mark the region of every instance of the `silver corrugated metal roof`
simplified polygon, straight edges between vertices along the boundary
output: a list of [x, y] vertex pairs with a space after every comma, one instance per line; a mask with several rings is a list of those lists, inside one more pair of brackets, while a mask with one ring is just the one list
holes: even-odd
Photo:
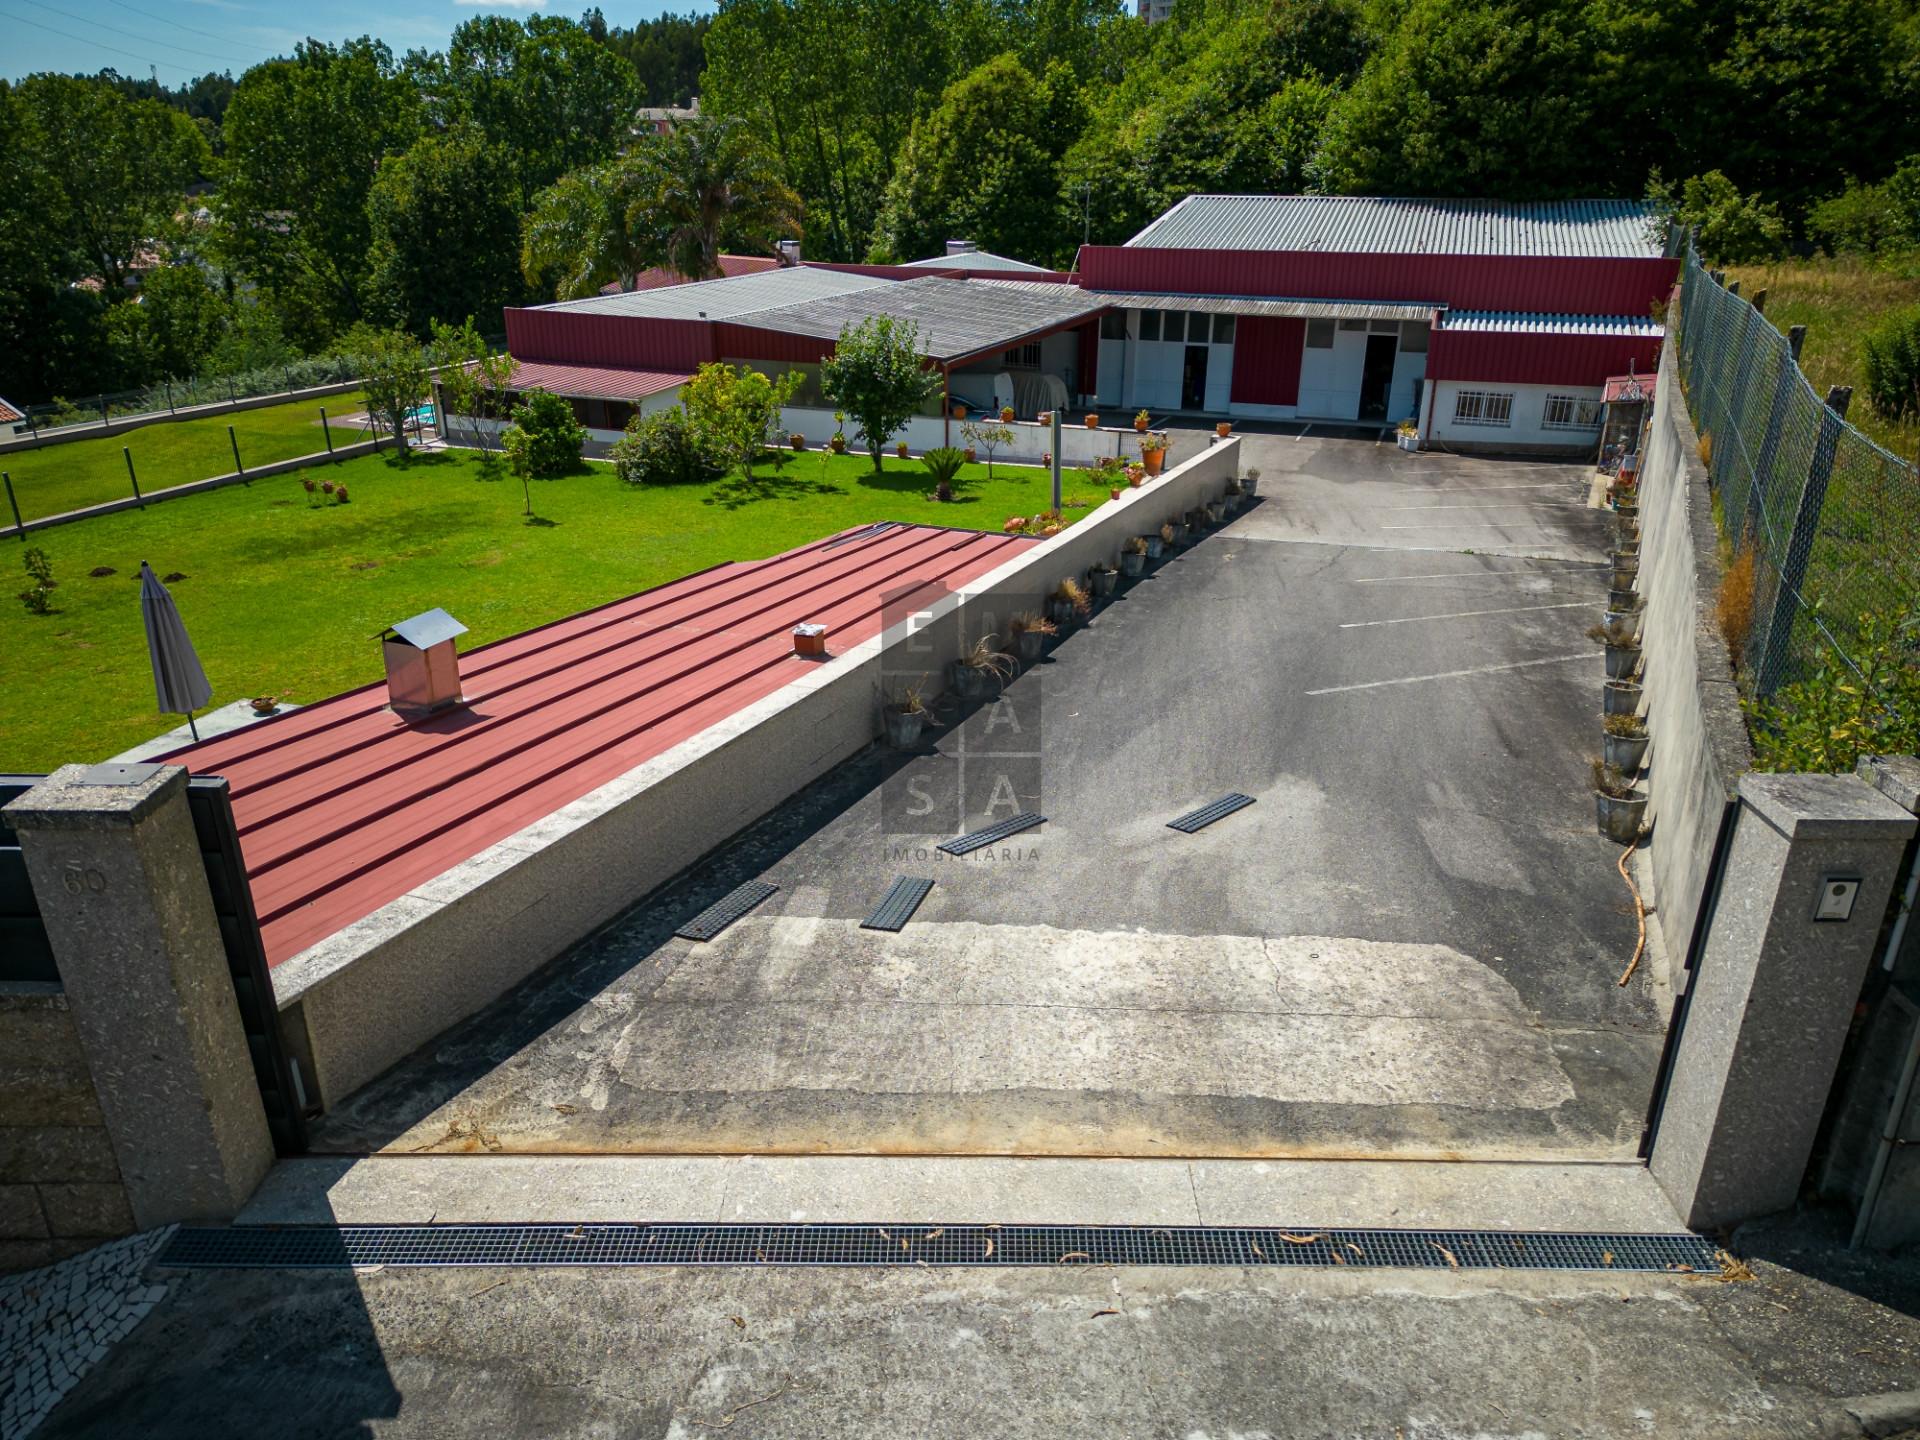
[[1635, 337], [1657, 337], [1664, 334], [1664, 328], [1649, 317], [1507, 312], [1450, 311], [1443, 316], [1441, 326], [1443, 330], [1564, 335], [1611, 335]]
[[1046, 268], [994, 253], [981, 251], [969, 251], [959, 253], [938, 255], [911, 262], [903, 262], [905, 268], [950, 269], [1021, 272], [1045, 272]]
[[827, 297], [843, 295], [893, 283], [883, 278], [798, 266], [668, 287], [589, 297], [539, 308], [640, 318], [730, 320], [770, 309]]
[[1009, 344], [1031, 334], [1074, 322], [1108, 308], [1108, 300], [1065, 283], [929, 278], [879, 283], [877, 287], [755, 314], [743, 323], [778, 332], [836, 339], [844, 328], [874, 315], [887, 315], [917, 324], [923, 356], [943, 362]]
[[1157, 309], [1288, 318], [1431, 320], [1440, 307], [1438, 303], [1347, 301], [1216, 295], [1200, 295], [1163, 292], [1114, 292], [1088, 289], [1085, 294], [1098, 297], [1110, 305], [1132, 309]]
[[1524, 203], [1485, 200], [1331, 196], [1197, 195], [1186, 198], [1127, 242], [1130, 247], [1367, 253], [1656, 258], [1665, 253], [1661, 239], [1650, 235], [1650, 208], [1633, 200], [1578, 200]]

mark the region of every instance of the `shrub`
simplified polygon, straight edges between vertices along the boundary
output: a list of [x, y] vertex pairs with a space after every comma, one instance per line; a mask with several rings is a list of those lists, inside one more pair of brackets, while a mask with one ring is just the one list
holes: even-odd
[[952, 498], [952, 484], [965, 462], [965, 455], [962, 450], [952, 447], [942, 447], [926, 451], [921, 458], [921, 462], [935, 483], [936, 492], [943, 500]]
[[526, 391], [512, 413], [512, 424], [503, 435], [503, 445], [515, 474], [524, 478], [552, 478], [577, 468], [586, 436], [585, 427], [578, 422], [568, 401], [541, 389]]
[[1744, 664], [1746, 644], [1752, 628], [1756, 583], [1754, 551], [1749, 548], [1740, 552], [1725, 569], [1721, 578], [1716, 603], [1716, 619], [1720, 633], [1736, 669]]
[[875, 316], [843, 328], [833, 352], [820, 366], [821, 390], [839, 411], [853, 416], [858, 426], [856, 432], [868, 450], [876, 472], [882, 469], [881, 448], [887, 438], [905, 426], [937, 388], [937, 376], [921, 367], [919, 332], [914, 324], [887, 316]]
[[1894, 618], [1864, 614], [1852, 643], [1853, 665], [1832, 644], [1822, 644], [1816, 670], [1812, 676], [1782, 687], [1772, 698], [1745, 703], [1753, 738], [1757, 768], [1766, 771], [1849, 773], [1863, 755], [1913, 754], [1920, 745], [1920, 609], [1911, 607]]
[[702, 483], [718, 477], [724, 471], [724, 461], [713, 444], [693, 426], [682, 409], [676, 408], [629, 420], [624, 437], [611, 448], [610, 457], [620, 478], [630, 485], [650, 485]]
[[1864, 378], [1867, 395], [1876, 413], [1893, 422], [1912, 416], [1920, 418], [1920, 305], [1886, 313], [1868, 332], [1863, 341]]
[[1715, 170], [1687, 179], [1677, 191], [1654, 174], [1647, 195], [1654, 208], [1684, 226], [1698, 227], [1700, 252], [1721, 264], [1738, 264], [1774, 258], [1784, 252], [1787, 236], [1786, 225], [1778, 208], [1755, 195], [1743, 195], [1723, 172]]
[[52, 612], [52, 592], [58, 585], [54, 578], [52, 562], [42, 549], [36, 546], [28, 549], [22, 555], [23, 566], [31, 583], [29, 588], [19, 593], [19, 598], [30, 613], [44, 615]]

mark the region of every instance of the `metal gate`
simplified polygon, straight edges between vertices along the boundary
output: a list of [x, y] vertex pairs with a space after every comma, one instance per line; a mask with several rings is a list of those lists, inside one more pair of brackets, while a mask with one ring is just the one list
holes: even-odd
[[[306, 1135], [300, 1086], [280, 1039], [273, 992], [233, 818], [227, 781], [220, 777], [191, 777], [188, 789], [188, 802], [255, 1075], [276, 1149], [282, 1156], [305, 1152]], [[15, 834], [0, 820], [0, 980], [58, 982], [59, 972]], [[0, 776], [0, 805], [4, 805], [38, 784], [42, 776]]]

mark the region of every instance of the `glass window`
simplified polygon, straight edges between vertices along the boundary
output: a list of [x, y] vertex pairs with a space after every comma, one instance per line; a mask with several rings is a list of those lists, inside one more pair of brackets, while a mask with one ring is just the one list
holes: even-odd
[[1380, 320], [1376, 319], [1369, 323], [1370, 333], [1381, 334], [1398, 334], [1400, 327], [1398, 322], [1390, 320]]
[[1466, 425], [1481, 425], [1495, 427], [1510, 427], [1513, 393], [1461, 391], [1456, 394], [1455, 423]]
[[1546, 399], [1543, 416], [1543, 428], [1571, 430], [1594, 430], [1600, 426], [1601, 401], [1594, 398], [1550, 394]]
[[1350, 332], [1365, 332], [1368, 327], [1368, 322], [1364, 320], [1350, 319], [1343, 319], [1338, 322], [1340, 330]]
[[1140, 315], [1140, 340], [1145, 341], [1156, 341], [1160, 340], [1160, 311], [1142, 311]]
[[1306, 334], [1306, 344], [1308, 348], [1330, 349], [1333, 345], [1335, 329], [1334, 321], [1323, 319], [1308, 320]]
[[1212, 336], [1213, 344], [1232, 345], [1234, 338], [1235, 318], [1227, 313], [1213, 317]]
[[1400, 347], [1403, 352], [1424, 353], [1429, 349], [1430, 325], [1425, 322], [1405, 322], [1401, 327], [1401, 342]]
[[1115, 310], [1106, 313], [1101, 317], [1100, 338], [1108, 340], [1124, 340], [1126, 336], [1126, 318], [1124, 312]]
[[1182, 342], [1186, 336], [1186, 316], [1184, 312], [1170, 311], [1162, 313], [1162, 339], [1168, 343]]

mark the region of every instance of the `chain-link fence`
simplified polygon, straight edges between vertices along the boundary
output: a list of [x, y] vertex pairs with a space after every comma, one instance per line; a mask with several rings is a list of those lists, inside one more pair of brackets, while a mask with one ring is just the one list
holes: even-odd
[[1920, 472], [1848, 425], [1818, 396], [1801, 371], [1789, 340], [1689, 252], [1681, 289], [1677, 361], [1735, 558], [1751, 554], [1754, 574], [1752, 621], [1740, 658], [1743, 689], [1764, 696], [1812, 671], [1822, 645], [1832, 645], [1858, 671], [1862, 620], [1896, 618], [1920, 592]]
[[53, 402], [25, 407], [25, 425], [34, 433], [56, 431], [79, 425], [98, 425], [105, 421], [185, 410], [197, 406], [286, 393], [358, 379], [356, 363], [349, 357], [312, 357], [232, 375], [172, 380], [141, 389], [73, 398], [59, 398]]

